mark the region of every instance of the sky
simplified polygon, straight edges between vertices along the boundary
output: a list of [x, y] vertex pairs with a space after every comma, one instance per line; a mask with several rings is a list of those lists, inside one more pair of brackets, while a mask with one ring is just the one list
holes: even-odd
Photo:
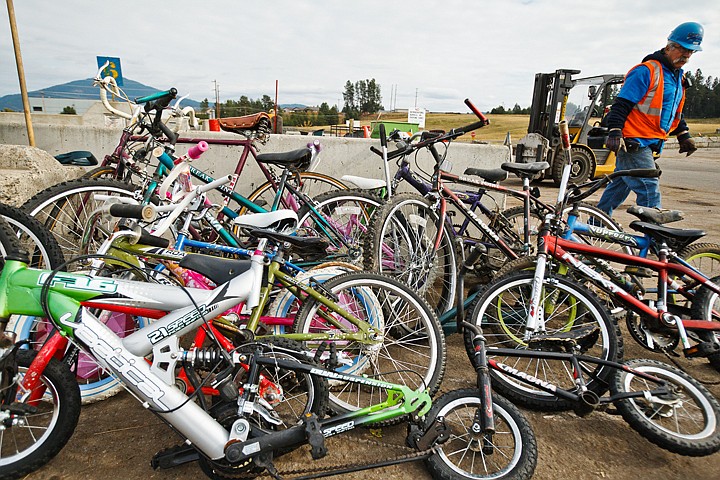
[[[422, 107], [432, 111], [468, 112], [462, 100], [469, 98], [484, 112], [496, 106], [530, 106], [535, 73], [567, 68], [582, 70], [578, 77], [610, 73], [624, 74], [647, 54], [663, 47], [672, 28], [685, 21], [697, 21], [705, 27], [703, 51], [692, 56], [685, 70], [701, 69], [705, 76], [720, 76], [720, 10], [717, 0], [690, 0], [683, 2], [664, 0], [457, 0], [399, 2], [371, 0], [342, 1], [320, 0], [124, 0], [113, 2], [90, 0], [13, 0], [27, 87], [31, 91], [94, 76], [97, 70], [96, 56], [120, 57], [123, 76], [163, 90], [173, 86], [193, 99], [214, 101], [216, 83], [222, 103], [228, 99], [274, 97], [278, 81], [278, 104], [341, 105], [345, 83], [374, 78], [380, 86], [384, 108]], [[7, 8], [0, 5], [0, 96], [20, 92]]]

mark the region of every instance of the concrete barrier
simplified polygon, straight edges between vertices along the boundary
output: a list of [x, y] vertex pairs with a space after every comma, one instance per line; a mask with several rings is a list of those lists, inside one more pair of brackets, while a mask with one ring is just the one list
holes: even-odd
[[[381, 159], [369, 150], [370, 146], [379, 147], [379, 140], [333, 137], [322, 137], [287, 135], [272, 135], [266, 145], [259, 145], [259, 152], [282, 152], [304, 147], [309, 142], [318, 139], [323, 146], [320, 163], [316, 170], [338, 178], [347, 174], [378, 178], [383, 178]], [[53, 155], [78, 150], [89, 150], [100, 160], [113, 151], [120, 137], [120, 128], [111, 128], [68, 124], [52, 125], [39, 123], [34, 125], [34, 129], [37, 147]], [[500, 145], [457, 143], [451, 144], [446, 158], [454, 165], [453, 173], [462, 173], [466, 167], [487, 168], [498, 168], [500, 164], [510, 160], [509, 148]], [[241, 153], [241, 147], [233, 146], [211, 145], [210, 149], [196, 162], [196, 166], [214, 177], [233, 172]], [[24, 123], [3, 121], [0, 124], [0, 144], [27, 145], [27, 137]], [[248, 193], [265, 181], [255, 162], [249, 159], [241, 177], [238, 192]], [[193, 131], [180, 131], [181, 138], [206, 139], [240, 139], [238, 135], [225, 132]], [[424, 149], [417, 155], [417, 168], [431, 173], [433, 164], [432, 157]], [[192, 144], [177, 144], [177, 153], [184, 153]], [[440, 146], [440, 154], [445, 153]]]
[[48, 187], [63, 181], [79, 177], [84, 173], [84, 169], [79, 167], [64, 167], [52, 156], [41, 149], [24, 146], [10, 145], [0, 145], [0, 202], [19, 206], [38, 192]]

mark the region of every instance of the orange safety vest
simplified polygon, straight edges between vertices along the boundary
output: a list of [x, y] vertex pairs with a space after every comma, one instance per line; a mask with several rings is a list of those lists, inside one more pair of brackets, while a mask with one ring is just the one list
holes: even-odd
[[685, 100], [685, 89], [683, 88], [682, 97], [669, 131], [663, 130], [660, 125], [663, 102], [663, 93], [664, 81], [663, 68], [658, 60], [650, 60], [636, 66], [632, 70], [642, 65], [646, 66], [650, 72], [650, 86], [644, 98], [634, 106], [627, 118], [622, 131], [624, 138], [656, 138], [666, 140], [669, 132], [674, 130], [679, 123]]

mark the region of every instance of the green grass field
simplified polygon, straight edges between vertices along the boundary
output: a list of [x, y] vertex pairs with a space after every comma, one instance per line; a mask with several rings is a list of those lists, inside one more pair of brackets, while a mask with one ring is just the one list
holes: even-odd
[[[506, 139], [506, 135], [509, 131], [512, 141], [516, 142], [526, 134], [529, 120], [529, 115], [518, 115], [507, 114], [503, 115], [488, 115], [490, 125], [475, 131], [475, 141], [486, 141], [492, 143], [501, 143]], [[453, 128], [470, 124], [478, 120], [473, 114], [449, 114], [427, 113], [426, 118], [426, 129], [435, 129], [448, 131]], [[720, 119], [709, 119], [687, 120], [690, 131], [693, 136], [720, 136], [717, 132], [720, 127]], [[382, 120], [407, 121], [407, 114], [403, 112], [397, 112], [363, 117], [361, 121], [361, 125], [370, 125], [371, 121]], [[471, 135], [467, 134], [457, 140], [468, 142], [472, 141]], [[313, 127], [305, 130], [311, 131], [323, 127]]]

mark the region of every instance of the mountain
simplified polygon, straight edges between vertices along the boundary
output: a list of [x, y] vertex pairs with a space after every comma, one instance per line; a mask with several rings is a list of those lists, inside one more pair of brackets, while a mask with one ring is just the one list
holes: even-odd
[[[90, 78], [82, 80], [78, 80], [59, 85], [57, 85], [27, 93], [29, 97], [62, 98], [88, 100], [99, 100], [99, 88], [92, 85], [93, 80]], [[125, 78], [123, 87], [121, 87], [131, 99], [144, 96], [161, 91], [161, 89], [145, 85], [136, 81]], [[0, 97], [0, 111], [7, 109], [20, 112], [23, 111], [21, 94], [13, 94]], [[199, 107], [200, 102], [188, 99], [184, 99], [181, 106], [191, 106], [196, 109]]]
[[292, 103], [294, 104], [280, 104], [279, 107], [285, 109], [300, 109], [308, 107], [306, 106], [308, 105]]

